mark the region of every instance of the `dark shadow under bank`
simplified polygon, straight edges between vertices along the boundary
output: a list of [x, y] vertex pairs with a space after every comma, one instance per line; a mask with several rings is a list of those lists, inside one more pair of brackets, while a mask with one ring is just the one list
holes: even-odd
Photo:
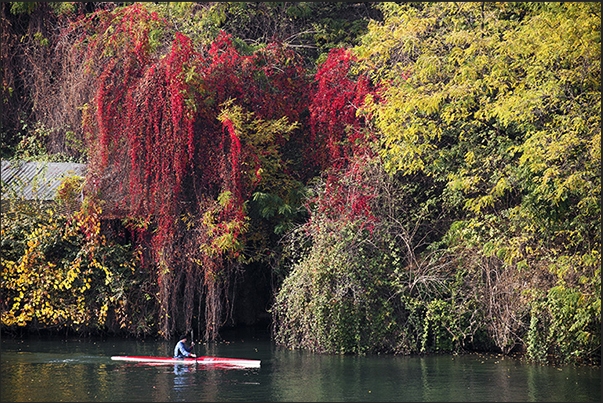
[[[80, 339], [101, 340], [114, 338], [118, 338], [126, 340], [151, 340], [160, 341], [165, 340], [158, 335], [154, 336], [138, 337], [129, 333], [110, 332], [94, 330], [90, 330], [76, 331], [70, 328], [54, 329], [43, 328], [37, 329], [33, 329], [29, 327], [15, 327], [9, 329], [3, 328], [0, 332], [0, 338], [24, 340], [30, 338], [44, 338], [60, 340], [71, 339]], [[244, 325], [222, 328], [219, 333], [219, 338], [215, 342], [232, 342], [238, 340], [247, 340], [251, 339], [266, 340], [271, 340], [271, 323], [268, 321], [260, 321], [253, 325]], [[194, 339], [199, 340], [198, 334], [194, 334]]]

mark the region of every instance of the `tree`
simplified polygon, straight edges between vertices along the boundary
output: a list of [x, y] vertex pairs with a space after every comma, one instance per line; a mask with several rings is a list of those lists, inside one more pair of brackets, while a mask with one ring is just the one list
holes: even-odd
[[[444, 204], [459, 211], [457, 222], [451, 226], [445, 241], [462, 258], [459, 263], [475, 272], [471, 281], [487, 278], [487, 273], [497, 273], [492, 283], [478, 282], [481, 291], [477, 298], [486, 302], [486, 317], [491, 320], [490, 333], [502, 351], [507, 352], [520, 343], [528, 328], [529, 307], [540, 298], [532, 293], [562, 285], [578, 292], [586, 305], [574, 309], [585, 309], [600, 288], [599, 270], [600, 228], [600, 5], [592, 3], [536, 4], [446, 3], [398, 5], [390, 3], [382, 5], [386, 18], [384, 24], [372, 23], [359, 50], [375, 80], [383, 84], [382, 102], [368, 103], [382, 137], [382, 155], [389, 171], [410, 174], [421, 172], [446, 185]], [[577, 331], [589, 333], [587, 345], [595, 346], [600, 338], [591, 331], [600, 321], [600, 309]]]
[[64, 35], [69, 24], [76, 19], [99, 8], [114, 8], [111, 3], [33, 2], [4, 2], [1, 7], [2, 19], [2, 118], [0, 129], [2, 137], [2, 159], [28, 157], [22, 152], [23, 146], [36, 140], [44, 154], [35, 157], [58, 161], [69, 160], [81, 162], [85, 159], [83, 132], [81, 128], [82, 113], [80, 107], [90, 99], [82, 72], [84, 66], [77, 60], [69, 58], [67, 52], [71, 38]]

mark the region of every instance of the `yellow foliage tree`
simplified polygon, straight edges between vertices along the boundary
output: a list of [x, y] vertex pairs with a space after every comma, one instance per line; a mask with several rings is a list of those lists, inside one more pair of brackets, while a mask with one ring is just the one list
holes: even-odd
[[[381, 154], [389, 171], [409, 175], [424, 175], [445, 186], [442, 206], [456, 222], [450, 229], [445, 240], [450, 248], [456, 248], [460, 268], [469, 265], [481, 290], [476, 297], [495, 302], [486, 305], [492, 331], [502, 351], [510, 351], [520, 340], [528, 325], [524, 320], [530, 301], [542, 299], [559, 303], [559, 295], [582, 295], [583, 305], [573, 304], [576, 310], [591, 313], [576, 332], [600, 332], [600, 267], [601, 74], [600, 3], [385, 3], [381, 6], [385, 16], [384, 23], [373, 22], [357, 51], [364, 59], [364, 66], [383, 87], [381, 102], [369, 99], [368, 108], [375, 118], [375, 124], [381, 135]], [[482, 282], [487, 273], [496, 273], [496, 281], [490, 285]], [[562, 287], [567, 293], [547, 293], [554, 286]], [[600, 335], [594, 334], [587, 345], [600, 342]], [[563, 320], [549, 313], [550, 321]]]

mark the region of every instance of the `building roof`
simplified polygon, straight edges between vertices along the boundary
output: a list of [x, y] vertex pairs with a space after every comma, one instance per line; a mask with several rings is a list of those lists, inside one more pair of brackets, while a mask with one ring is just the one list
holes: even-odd
[[28, 200], [54, 200], [58, 188], [64, 178], [74, 175], [85, 176], [86, 168], [86, 164], [55, 162], [50, 162], [34, 161], [30, 162], [24, 161], [1, 161], [2, 198], [9, 197], [12, 192], [16, 192], [12, 195]]

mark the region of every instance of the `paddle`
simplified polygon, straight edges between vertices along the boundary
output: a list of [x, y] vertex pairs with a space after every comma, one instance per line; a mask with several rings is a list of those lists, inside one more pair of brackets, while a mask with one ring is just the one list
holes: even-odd
[[194, 348], [194, 344], [193, 331], [191, 328], [191, 349], [193, 354], [195, 354], [195, 364], [197, 364], [197, 359], [196, 354]]

